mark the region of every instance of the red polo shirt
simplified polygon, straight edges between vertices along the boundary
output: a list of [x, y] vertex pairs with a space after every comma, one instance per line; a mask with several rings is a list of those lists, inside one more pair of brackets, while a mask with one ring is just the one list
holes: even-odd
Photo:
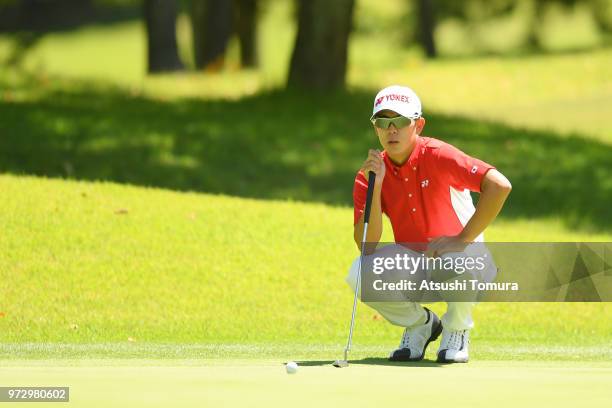
[[[481, 182], [487, 171], [495, 167], [478, 159], [469, 156], [452, 145], [433, 138], [418, 136], [415, 146], [408, 160], [401, 166], [395, 165], [387, 156], [386, 151], [382, 153], [386, 168], [381, 194], [382, 210], [390, 219], [393, 229], [395, 241], [405, 243], [424, 243], [439, 236], [458, 235], [474, 213], [475, 209], [469, 191], [480, 192]], [[355, 179], [353, 192], [354, 208], [354, 222], [356, 225], [364, 210], [367, 191], [367, 178], [359, 171]], [[476, 241], [483, 240], [481, 235]]]

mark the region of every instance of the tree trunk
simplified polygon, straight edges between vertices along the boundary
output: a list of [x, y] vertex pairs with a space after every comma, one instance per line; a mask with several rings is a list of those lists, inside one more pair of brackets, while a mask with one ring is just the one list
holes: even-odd
[[351, 30], [354, 5], [354, 0], [299, 0], [298, 7], [298, 32], [292, 56], [288, 82], [288, 86], [307, 87], [322, 89], [338, 88], [344, 86], [346, 73], [349, 35]]
[[532, 51], [540, 51], [542, 47], [540, 41], [538, 30], [539, 26], [542, 21], [545, 9], [545, 2], [540, 0], [533, 0], [533, 10], [532, 19], [530, 23], [529, 29], [526, 40], [528, 48]]
[[178, 50], [176, 36], [176, 20], [178, 12], [178, 4], [176, 0], [144, 0], [144, 13], [147, 36], [148, 52], [148, 73], [182, 70], [184, 67], [178, 56]]
[[257, 53], [257, 40], [256, 36], [257, 20], [257, 0], [235, 0], [236, 12], [236, 30], [240, 45], [241, 66], [251, 68], [258, 66]]
[[434, 37], [435, 25], [435, 17], [434, 0], [417, 0], [417, 5], [419, 24], [419, 37], [423, 48], [428, 58], [435, 58], [437, 54]]
[[226, 0], [191, 0], [191, 6], [193, 37], [194, 55], [195, 65], [197, 69], [203, 69], [216, 71], [223, 67], [226, 50], [232, 29], [232, 1]]

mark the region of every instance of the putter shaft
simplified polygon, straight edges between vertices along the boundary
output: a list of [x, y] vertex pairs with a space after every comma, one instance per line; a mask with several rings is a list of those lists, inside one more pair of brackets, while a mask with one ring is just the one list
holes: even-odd
[[365, 250], [370, 213], [374, 187], [376, 176], [375, 172], [369, 172], [368, 183], [364, 215], [364, 226], [361, 244], [361, 252], [359, 258], [359, 263], [356, 283], [353, 304], [350, 327], [348, 339], [346, 347], [344, 351], [344, 360], [336, 360], [333, 365], [337, 367], [344, 367], [348, 366], [348, 354], [351, 348], [352, 343], [352, 339], [355, 322], [358, 295], [361, 283], [361, 266]]
[[365, 249], [366, 240], [367, 236], [368, 222], [364, 222], [364, 227], [362, 240], [361, 247], [361, 252], [359, 262], [357, 277], [356, 286], [354, 296], [352, 312], [351, 321], [348, 340], [346, 347], [344, 351], [344, 360], [348, 362], [348, 354], [351, 348], [352, 343], [352, 339], [354, 328], [357, 304], [358, 295], [360, 286], [361, 274], [361, 265], [363, 256]]

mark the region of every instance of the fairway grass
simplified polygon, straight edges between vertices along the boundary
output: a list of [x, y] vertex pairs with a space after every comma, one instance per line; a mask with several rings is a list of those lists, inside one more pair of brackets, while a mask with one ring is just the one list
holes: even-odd
[[[351, 208], [310, 203], [249, 199], [198, 193], [187, 193], [106, 183], [84, 182], [0, 175], [0, 186], [5, 198], [0, 203], [0, 312], [0, 342], [5, 344], [2, 355], [29, 358], [70, 358], [70, 352], [58, 352], [52, 344], [77, 345], [75, 355], [83, 359], [87, 353], [78, 349], [89, 344], [111, 344], [103, 358], [121, 358], [125, 350], [139, 350], [140, 344], [214, 345], [219, 344], [275, 345], [310, 344], [337, 345], [346, 339], [352, 294], [343, 279], [357, 251], [351, 235], [352, 212]], [[539, 347], [608, 347], [612, 342], [612, 303], [482, 303], [475, 308], [474, 353], [486, 346]], [[487, 233], [488, 240], [610, 240], [610, 235], [570, 231], [554, 220], [536, 219], [520, 221], [500, 219]], [[402, 329], [389, 324], [369, 307], [359, 305], [355, 343], [388, 349], [397, 343]], [[215, 357], [214, 351], [187, 353], [188, 357]], [[171, 351], [166, 355], [158, 350], [151, 353], [164, 358], [182, 356]], [[444, 305], [431, 305], [436, 313], [444, 313]], [[588, 351], [574, 354], [578, 359], [594, 353]], [[123, 344], [117, 356], [113, 344]], [[384, 240], [392, 239], [387, 225]], [[134, 357], [146, 358], [146, 349]], [[40, 343], [38, 350], [28, 343]]]
[[406, 364], [392, 365], [376, 361], [354, 364], [342, 369], [333, 368], [327, 361], [302, 361], [297, 374], [286, 375], [282, 360], [224, 360], [201, 362], [193, 365], [177, 362], [172, 365], [149, 363], [129, 365], [117, 360], [115, 365], [99, 366], [83, 363], [78, 366], [29, 366], [0, 368], [0, 382], [5, 386], [70, 386], [70, 407], [167, 407], [171, 406], [192, 407], [210, 406], [219, 407], [265, 407], [276, 406], [299, 407], [323, 407], [422, 406], [517, 407], [573, 407], [577, 404], [585, 404], [589, 407], [607, 407], [609, 403], [609, 385], [612, 380], [612, 363], [478, 361], [463, 365], [438, 365], [434, 363], [422, 363], [412, 367]]
[[[410, 85], [423, 97], [427, 136], [437, 137], [497, 166], [513, 183], [513, 192], [499, 218], [486, 230], [487, 241], [612, 241], [612, 122], [609, 117], [612, 104], [612, 48], [544, 55], [488, 56], [427, 60], [413, 48], [380, 46], [399, 40], [399, 30], [378, 29], [381, 15], [396, 28], [405, 23], [398, 0], [383, 9], [376, 0], [358, 1], [356, 12], [371, 27], [358, 27], [350, 41], [346, 92], [317, 94], [283, 91], [295, 33], [290, 1], [270, 1], [259, 28], [261, 67], [257, 70], [237, 70], [237, 43], [231, 42], [227, 69], [213, 75], [196, 72], [146, 76], [143, 22], [88, 26], [46, 35], [28, 51], [20, 65], [0, 69], [0, 386], [70, 386], [71, 407], [344, 407], [575, 407], [609, 407], [612, 378], [612, 303], [480, 303], [475, 309], [468, 365], [439, 365], [434, 362], [439, 340], [430, 346], [423, 363], [388, 363], [385, 358], [403, 333], [365, 305], [359, 304], [350, 368], [337, 370], [329, 364], [341, 356], [347, 336], [353, 295], [343, 280], [358, 251], [352, 238], [351, 186], [366, 151], [378, 145], [367, 120], [376, 89], [396, 82]], [[190, 62], [190, 28], [184, 15], [177, 23], [181, 54]], [[12, 42], [6, 35], [0, 36], [0, 62], [11, 52]], [[283, 363], [292, 360], [301, 364], [297, 375], [286, 375]], [[394, 240], [386, 222], [382, 241]], [[432, 310], [441, 315], [446, 306], [434, 303]]]

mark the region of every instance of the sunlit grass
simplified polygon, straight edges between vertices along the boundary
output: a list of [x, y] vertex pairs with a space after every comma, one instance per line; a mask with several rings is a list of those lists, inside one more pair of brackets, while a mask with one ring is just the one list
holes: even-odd
[[[579, 53], [531, 56], [494, 56], [426, 61], [418, 50], [389, 44], [400, 39], [398, 30], [391, 33], [362, 25], [351, 40], [347, 93], [314, 95], [261, 92], [283, 86], [295, 34], [290, 1], [269, 1], [260, 26], [261, 69], [239, 72], [234, 41], [226, 69], [217, 74], [185, 73], [146, 77], [143, 28], [140, 22], [85, 27], [72, 32], [46, 35], [27, 56], [21, 69], [0, 70], [0, 170], [13, 174], [0, 177], [0, 312], [0, 341], [5, 343], [52, 342], [74, 343], [337, 344], [345, 339], [351, 296], [343, 278], [357, 251], [352, 241], [351, 180], [368, 147], [377, 147], [366, 119], [377, 88], [393, 83], [410, 84], [422, 97], [428, 123], [425, 134], [445, 139], [497, 165], [515, 184], [507, 208], [485, 234], [490, 241], [609, 241], [610, 164], [606, 161], [611, 142], [612, 53], [608, 48]], [[563, 355], [571, 345], [610, 345], [612, 308], [607, 304], [479, 304], [474, 339], [494, 354], [496, 343], [520, 347], [560, 345]], [[384, 322], [371, 309], [360, 307], [358, 343], [385, 347], [395, 344], [401, 330]], [[393, 7], [382, 8], [358, 2], [357, 15], [399, 22], [398, 0]], [[178, 26], [182, 56], [190, 62], [188, 22], [183, 15]], [[9, 53], [10, 41], [0, 37], [0, 58]], [[22, 173], [51, 176], [56, 179], [22, 177]], [[394, 239], [387, 223], [382, 240]], [[134, 186], [92, 182], [105, 179]], [[153, 186], [192, 192], [177, 192], [142, 186]], [[61, 176], [86, 181], [60, 181]]]
[[[4, 343], [52, 342], [67, 343], [141, 342], [192, 343], [215, 343], [336, 344], [344, 339], [352, 294], [343, 279], [357, 251], [350, 232], [352, 210], [317, 204], [243, 199], [203, 194], [181, 193], [103, 183], [73, 182], [2, 175], [0, 185], [4, 197], [0, 210], [3, 233], [0, 237], [0, 340]], [[484, 344], [524, 345], [529, 344], [586, 345], [609, 344], [612, 307], [607, 304], [482, 304], [476, 308], [477, 326], [473, 339]], [[365, 344], [394, 344], [400, 329], [382, 321], [373, 310], [360, 306], [358, 343]], [[529, 221], [529, 229], [548, 231], [548, 240], [575, 240], [583, 237], [550, 220]], [[491, 230], [491, 239], [501, 234], [507, 238], [528, 224], [499, 222]], [[434, 305], [434, 311], [443, 312], [443, 305]]]

